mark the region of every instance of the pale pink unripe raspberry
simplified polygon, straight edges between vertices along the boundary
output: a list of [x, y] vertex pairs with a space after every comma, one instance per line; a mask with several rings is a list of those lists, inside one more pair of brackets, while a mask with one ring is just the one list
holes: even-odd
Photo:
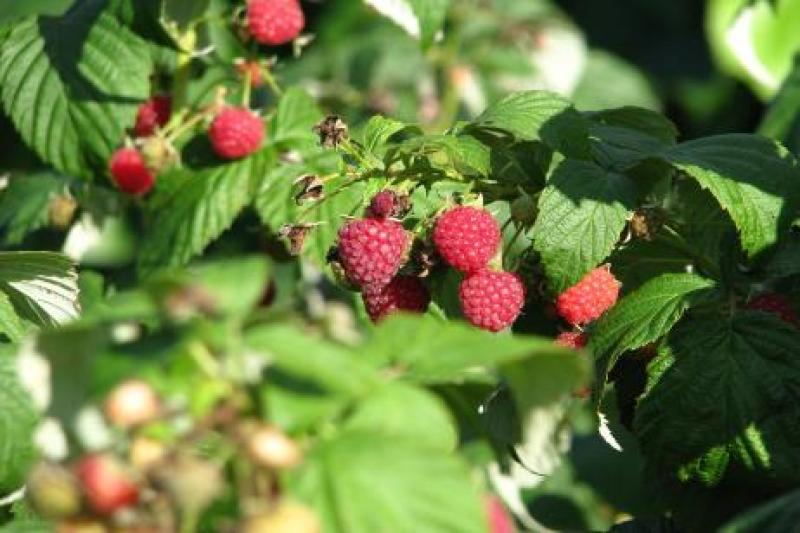
[[570, 324], [579, 325], [591, 322], [599, 317], [616, 303], [619, 295], [620, 284], [610, 271], [609, 266], [601, 266], [591, 271], [576, 284], [565, 291], [557, 298], [556, 305], [558, 314]]
[[490, 213], [484, 209], [465, 206], [461, 206], [449, 210], [438, 218], [433, 234], [433, 241], [439, 253], [446, 263], [460, 271], [469, 273], [484, 269], [500, 247], [501, 237], [500, 227]]
[[524, 303], [524, 288], [522, 283], [516, 275], [511, 273], [482, 270], [466, 276], [460, 286], [459, 295], [464, 315], [470, 323], [482, 329], [494, 332], [502, 330], [512, 325], [518, 316]]

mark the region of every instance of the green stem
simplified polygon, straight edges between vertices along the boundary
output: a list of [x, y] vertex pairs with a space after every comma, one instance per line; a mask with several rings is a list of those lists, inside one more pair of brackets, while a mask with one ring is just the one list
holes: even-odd
[[188, 103], [188, 87], [191, 71], [191, 65], [196, 44], [197, 38], [195, 31], [190, 27], [182, 36], [178, 44], [181, 51], [178, 55], [177, 60], [177, 68], [173, 79], [172, 94], [173, 109], [178, 112], [185, 108]]
[[263, 80], [274, 94], [277, 98], [278, 97], [282, 96], [283, 92], [273, 75], [270, 69], [264, 68], [262, 71]]

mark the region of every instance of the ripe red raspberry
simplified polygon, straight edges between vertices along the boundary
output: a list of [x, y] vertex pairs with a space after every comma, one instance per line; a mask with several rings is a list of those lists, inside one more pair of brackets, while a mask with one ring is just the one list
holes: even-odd
[[401, 266], [405, 258], [409, 243], [408, 235], [400, 223], [392, 220], [358, 219], [349, 222], [340, 229], [338, 249], [340, 261], [347, 277], [352, 283], [364, 289], [375, 290], [388, 285]]
[[136, 149], [130, 148], [121, 148], [112, 155], [109, 166], [114, 181], [120, 190], [128, 194], [135, 195], [142, 195], [148, 192], [154, 184], [155, 180], [155, 176], [147, 167], [142, 156]]
[[746, 305], [746, 309], [757, 310], [777, 315], [784, 321], [795, 326], [800, 326], [800, 322], [794, 310], [792, 303], [787, 297], [773, 293], [765, 293], [754, 296]]
[[396, 276], [387, 286], [373, 290], [364, 290], [363, 295], [363, 300], [368, 314], [373, 322], [379, 322], [385, 317], [398, 312], [423, 313], [427, 310], [430, 300], [430, 295], [426, 287], [417, 277], [405, 276]]
[[237, 159], [249, 155], [258, 150], [261, 145], [264, 135], [264, 125], [260, 118], [246, 108], [227, 107], [216, 116], [211, 125], [208, 132], [212, 146], [216, 154], [225, 159]]
[[249, 0], [248, 4], [247, 17], [249, 32], [258, 43], [269, 45], [280, 45], [290, 42], [299, 35], [305, 24], [304, 16], [298, 0]]
[[468, 275], [461, 283], [459, 293], [464, 315], [470, 323], [480, 328], [494, 332], [500, 331], [513, 324], [519, 314], [524, 302], [524, 286], [516, 274], [483, 270]]
[[497, 223], [488, 211], [473, 207], [462, 206], [451, 209], [440, 216], [436, 223], [433, 234], [433, 240], [439, 253], [446, 263], [463, 272], [470, 273], [483, 269], [496, 252], [500, 244], [501, 236], [500, 229]]
[[620, 284], [610, 271], [609, 266], [601, 266], [591, 271], [576, 284], [565, 291], [557, 298], [556, 305], [559, 315], [572, 325], [579, 325], [588, 323], [596, 319], [615, 304], [619, 294]]
[[139, 498], [139, 488], [132, 477], [118, 460], [111, 456], [102, 454], [85, 456], [78, 464], [76, 468], [76, 474], [80, 482], [90, 507], [97, 513], [103, 515], [109, 515], [122, 508], [137, 505]]
[[579, 349], [584, 348], [587, 344], [588, 340], [587, 336], [581, 332], [561, 332], [554, 341], [558, 345], [566, 348]]
[[366, 215], [371, 218], [384, 219], [393, 216], [395, 210], [395, 206], [397, 198], [396, 194], [390, 190], [384, 190], [377, 193], [372, 199]]
[[153, 135], [157, 127], [163, 127], [169, 121], [171, 114], [171, 97], [168, 95], [159, 95], [153, 97], [139, 107], [134, 130], [137, 137], [147, 137]]

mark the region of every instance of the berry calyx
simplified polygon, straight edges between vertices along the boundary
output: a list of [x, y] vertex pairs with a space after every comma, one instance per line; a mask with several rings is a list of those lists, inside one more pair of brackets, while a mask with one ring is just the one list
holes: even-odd
[[160, 402], [156, 393], [150, 385], [140, 380], [129, 380], [119, 385], [108, 395], [104, 407], [106, 416], [111, 423], [117, 426], [126, 428], [136, 426], [153, 420], [158, 414], [160, 410]]
[[263, 82], [262, 75], [262, 67], [258, 61], [238, 59], [235, 64], [236, 71], [244, 78], [249, 74], [250, 78], [250, 86], [253, 88], [257, 88], [261, 86]]
[[403, 263], [409, 247], [408, 235], [401, 224], [393, 220], [359, 219], [348, 222], [339, 230], [338, 257], [348, 280], [362, 289], [375, 290], [389, 284]]
[[763, 293], [752, 297], [746, 305], [747, 309], [762, 311], [776, 315], [784, 321], [797, 327], [800, 326], [800, 322], [796, 314], [792, 303], [787, 297], [773, 293]]
[[214, 118], [208, 132], [212, 147], [217, 155], [226, 159], [238, 159], [251, 154], [258, 150], [264, 138], [264, 125], [261, 119], [248, 109], [239, 107], [226, 107]]
[[153, 135], [157, 129], [166, 125], [171, 117], [171, 107], [172, 103], [170, 95], [157, 95], [141, 105], [138, 111], [134, 131], [137, 137], [147, 137]]
[[502, 330], [512, 325], [518, 316], [524, 303], [524, 286], [516, 274], [483, 270], [468, 275], [460, 284], [459, 295], [464, 315], [470, 323], [482, 329], [494, 332]]
[[295, 467], [302, 462], [302, 453], [298, 444], [277, 427], [271, 426], [263, 426], [254, 430], [247, 440], [247, 450], [256, 463], [266, 468], [274, 470], [281, 470]]
[[110, 455], [100, 454], [85, 456], [77, 465], [76, 473], [90, 507], [97, 513], [101, 515], [109, 515], [125, 507], [136, 505], [139, 499], [139, 488], [133, 478], [121, 463]]
[[152, 172], [148, 169], [142, 156], [136, 149], [130, 148], [120, 148], [112, 156], [109, 165], [110, 171], [114, 181], [119, 189], [128, 194], [138, 196], [147, 193], [153, 186], [155, 182], [155, 177]]
[[419, 313], [424, 313], [427, 309], [430, 302], [430, 295], [428, 290], [419, 278], [410, 276], [396, 276], [387, 286], [374, 290], [365, 290], [362, 295], [367, 312], [373, 322], [378, 322], [390, 315], [398, 312]]
[[615, 304], [619, 296], [620, 284], [610, 271], [607, 265], [596, 268], [590, 272], [576, 284], [565, 291], [557, 298], [556, 307], [559, 315], [571, 325], [580, 325], [588, 323], [596, 319]]
[[295, 39], [301, 32], [305, 24], [304, 16], [298, 0], [249, 0], [247, 8], [247, 22], [249, 31], [253, 38], [259, 43], [273, 46], [285, 44]]
[[579, 332], [562, 332], [555, 338], [555, 344], [562, 347], [574, 349], [576, 350], [584, 348], [588, 342], [588, 338], [585, 333]]
[[484, 268], [497, 251], [501, 240], [501, 234], [499, 226], [490, 213], [486, 210], [467, 206], [460, 206], [447, 211], [438, 218], [433, 234], [433, 241], [439, 253], [447, 264], [465, 273], [475, 272]]

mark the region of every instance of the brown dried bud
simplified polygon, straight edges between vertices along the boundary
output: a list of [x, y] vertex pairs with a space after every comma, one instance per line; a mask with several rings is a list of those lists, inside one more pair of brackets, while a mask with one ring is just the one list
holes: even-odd
[[412, 247], [411, 255], [412, 259], [411, 263], [416, 267], [415, 273], [418, 277], [423, 278], [428, 277], [433, 269], [439, 264], [440, 259], [434, 247], [428, 244], [425, 244], [420, 241], [416, 241]]
[[635, 211], [629, 223], [630, 232], [633, 237], [647, 241], [651, 241], [666, 222], [666, 214], [661, 208], [655, 207], [641, 207]]
[[187, 285], [171, 292], [166, 297], [163, 305], [168, 316], [175, 322], [184, 322], [198, 315], [215, 315], [217, 308], [217, 303], [211, 294], [204, 288], [198, 285]]
[[294, 183], [300, 185], [300, 190], [295, 196], [295, 202], [299, 205], [308, 200], [317, 201], [324, 198], [324, 185], [322, 180], [319, 176], [309, 174], [301, 176]]
[[314, 126], [313, 131], [319, 135], [321, 145], [329, 148], [337, 146], [348, 137], [348, 128], [345, 122], [339, 117], [331, 114]]
[[289, 253], [294, 256], [299, 256], [302, 252], [305, 240], [310, 231], [318, 224], [302, 223], [303, 224], [284, 225], [278, 232], [278, 236], [287, 240], [289, 245]]

